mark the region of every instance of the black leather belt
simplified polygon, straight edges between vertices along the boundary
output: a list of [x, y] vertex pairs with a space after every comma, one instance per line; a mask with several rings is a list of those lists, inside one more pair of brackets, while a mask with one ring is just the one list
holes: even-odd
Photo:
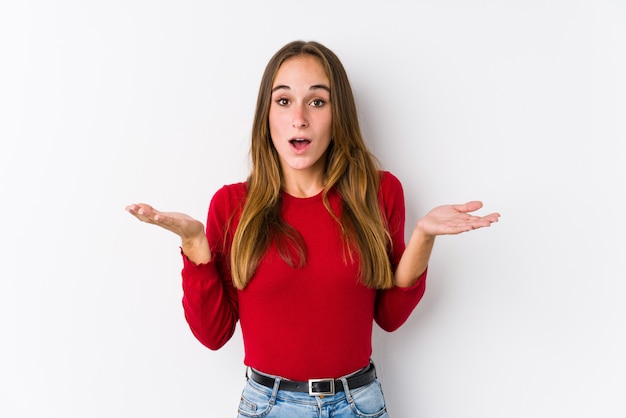
[[[297, 381], [281, 379], [279, 387], [279, 390], [308, 393], [312, 396], [329, 396], [345, 390], [341, 379], [310, 379], [307, 381]], [[368, 384], [372, 382], [376, 379], [376, 372], [373, 362], [370, 365], [362, 370], [346, 378], [349, 388], [354, 389]], [[250, 378], [256, 382], [269, 388], [273, 388], [275, 383], [275, 378], [261, 374], [253, 369], [251, 369]]]

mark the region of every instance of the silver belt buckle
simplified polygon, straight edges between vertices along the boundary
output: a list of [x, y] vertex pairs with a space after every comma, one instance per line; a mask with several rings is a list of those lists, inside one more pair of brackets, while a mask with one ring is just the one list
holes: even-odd
[[[309, 379], [308, 383], [309, 389], [309, 396], [330, 396], [335, 394], [335, 383], [334, 379]], [[319, 383], [322, 382], [329, 382], [329, 391], [314, 391], [312, 384], [315, 383]]]

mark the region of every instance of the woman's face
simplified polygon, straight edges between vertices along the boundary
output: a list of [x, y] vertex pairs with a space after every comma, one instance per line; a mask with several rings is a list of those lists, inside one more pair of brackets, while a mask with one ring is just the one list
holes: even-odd
[[305, 55], [287, 59], [279, 68], [272, 87], [272, 100], [269, 113], [269, 124], [272, 141], [278, 153], [284, 176], [304, 174], [322, 175], [324, 170], [325, 155], [331, 140], [332, 114], [330, 100], [330, 83], [320, 62], [313, 56]]

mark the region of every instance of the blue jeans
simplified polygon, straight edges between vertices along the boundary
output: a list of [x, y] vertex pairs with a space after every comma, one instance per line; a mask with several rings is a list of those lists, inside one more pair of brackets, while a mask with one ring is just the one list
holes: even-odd
[[345, 378], [341, 379], [346, 390], [330, 396], [311, 396], [307, 393], [278, 390], [281, 377], [275, 377], [275, 383], [273, 388], [269, 388], [249, 379], [242, 393], [238, 414], [238, 418], [253, 418], [257, 417], [280, 418], [389, 418], [381, 386], [377, 379], [368, 385], [353, 389], [349, 389]]

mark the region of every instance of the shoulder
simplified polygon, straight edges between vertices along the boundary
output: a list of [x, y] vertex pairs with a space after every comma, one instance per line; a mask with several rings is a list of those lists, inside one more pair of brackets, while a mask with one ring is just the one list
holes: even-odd
[[399, 179], [395, 175], [388, 171], [381, 170], [379, 171], [380, 179], [380, 188], [384, 190], [385, 189], [402, 189], [402, 185]]
[[247, 187], [247, 183], [243, 182], [239, 182], [222, 186], [221, 188], [216, 191], [211, 200], [210, 210], [215, 211], [225, 211], [230, 213], [234, 210], [241, 207], [245, 200]]
[[378, 192], [383, 200], [387, 200], [395, 196], [404, 197], [404, 193], [402, 188], [402, 184], [398, 178], [390, 172], [381, 170], [379, 171], [380, 175], [380, 184]]
[[[380, 171], [379, 199], [384, 217], [386, 218], [388, 230], [392, 236], [394, 251], [399, 251], [400, 255], [404, 248], [405, 207], [404, 194], [402, 185], [399, 179], [394, 175], [387, 171]], [[395, 262], [399, 261], [399, 257]]]
[[238, 199], [245, 198], [247, 187], [247, 182], [239, 182], [222, 186], [221, 188], [217, 190], [212, 199], [225, 200]]
[[378, 195], [382, 208], [388, 219], [395, 213], [399, 213], [403, 217], [404, 205], [404, 193], [402, 185], [399, 179], [389, 171], [379, 171], [380, 175], [380, 182]]

